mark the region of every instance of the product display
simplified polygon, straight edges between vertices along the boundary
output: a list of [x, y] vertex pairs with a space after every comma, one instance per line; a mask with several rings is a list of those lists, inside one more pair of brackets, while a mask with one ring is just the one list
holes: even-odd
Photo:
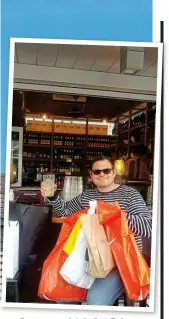
[[[23, 145], [23, 185], [38, 185], [42, 178], [39, 174], [50, 173], [55, 173], [55, 179], [59, 189], [63, 189], [64, 183], [64, 179], [63, 175], [68, 176], [81, 176], [85, 180], [87, 167], [90, 161], [100, 154], [104, 154], [108, 156], [115, 152], [115, 141], [113, 136], [105, 136], [99, 135], [87, 136], [84, 134], [78, 135], [74, 133], [69, 135], [65, 133], [60, 134], [55, 132], [52, 139], [52, 133], [45, 133], [26, 131], [28, 132], [24, 132]], [[30, 177], [29, 168], [34, 169], [34, 176]], [[72, 192], [76, 193], [73, 187]], [[73, 194], [69, 196], [73, 196]]]
[[[51, 128], [52, 122], [37, 122], [37, 126], [41, 125], [41, 129], [33, 131], [33, 126], [28, 125], [23, 138], [23, 185], [27, 186], [39, 185], [43, 177], [38, 174], [51, 173], [55, 174], [55, 180], [58, 186], [58, 189], [63, 190], [64, 184], [65, 176], [79, 176], [83, 177], [84, 187], [87, 186], [87, 176], [90, 163], [95, 157], [102, 154], [106, 156], [109, 156], [115, 159], [120, 158], [126, 160], [130, 159], [132, 155], [138, 152], [139, 148], [144, 146], [146, 150], [147, 156], [152, 157], [154, 146], [154, 140], [155, 118], [156, 106], [152, 106], [130, 115], [125, 115], [124, 119], [118, 119], [113, 122], [113, 127], [111, 134], [105, 131], [104, 135], [91, 135], [91, 130], [88, 130], [88, 134], [82, 133], [77, 134], [73, 129], [73, 126], [77, 128], [77, 124], [66, 123], [54, 124], [60, 127], [60, 133], [55, 130], [52, 133]], [[29, 171], [30, 168], [34, 170], [33, 176], [31, 178]], [[61, 129], [63, 126], [67, 129], [69, 133]], [[84, 127], [84, 124], [78, 124], [78, 129], [82, 126]], [[97, 126], [99, 131], [101, 132], [101, 126]], [[42, 133], [42, 126], [46, 130]], [[69, 196], [64, 198], [71, 198], [70, 194]], [[72, 130], [70, 129], [72, 125]]]

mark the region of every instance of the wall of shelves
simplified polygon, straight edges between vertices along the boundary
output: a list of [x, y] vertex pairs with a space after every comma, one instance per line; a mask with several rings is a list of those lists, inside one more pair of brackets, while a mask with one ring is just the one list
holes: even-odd
[[63, 175], [69, 175], [82, 176], [86, 178], [88, 168], [91, 160], [98, 155], [102, 154], [116, 158], [122, 157], [125, 159], [130, 158], [132, 153], [138, 152], [139, 148], [144, 145], [147, 149], [147, 156], [153, 156], [155, 123], [155, 107], [147, 108], [132, 116], [132, 108], [129, 112], [129, 115], [125, 119], [120, 121], [118, 116], [116, 119], [116, 124], [111, 136], [101, 135], [91, 135], [77, 134], [34, 131], [28, 131], [24, 132], [23, 149], [23, 164], [24, 168], [35, 167], [38, 173], [54, 172], [57, 180], [60, 175], [62, 177], [59, 181], [60, 186], [63, 184]]
[[[111, 156], [111, 155], [115, 149], [113, 145], [113, 141], [112, 136], [89, 136], [87, 146], [86, 145], [86, 135], [78, 136], [73, 134], [68, 136], [67, 134], [50, 133], [46, 134], [41, 132], [28, 131], [24, 133], [23, 156], [24, 168], [32, 167], [36, 167], [38, 173], [42, 173], [53, 172], [56, 176], [69, 175], [82, 176], [85, 178], [86, 173], [85, 168], [86, 170], [90, 160], [91, 160], [96, 156], [102, 153], [103, 154]], [[58, 184], [62, 184], [62, 180], [61, 182]]]
[[[121, 121], [117, 120], [116, 125], [116, 132], [114, 132], [116, 135], [116, 142], [118, 146], [117, 149], [116, 156], [119, 157], [123, 156], [130, 159], [132, 153], [138, 152], [139, 146], [145, 146], [147, 149], [147, 156], [151, 154], [153, 155], [154, 144], [155, 122], [156, 107], [154, 106], [150, 108], [147, 105], [146, 109], [132, 116], [132, 110], [130, 110], [129, 115], [125, 120]], [[137, 146], [137, 151], [136, 149]]]

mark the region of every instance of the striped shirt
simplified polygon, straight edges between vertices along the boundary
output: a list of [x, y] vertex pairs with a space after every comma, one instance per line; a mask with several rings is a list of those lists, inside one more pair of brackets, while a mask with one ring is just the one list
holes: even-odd
[[128, 220], [128, 224], [129, 228], [133, 231], [136, 241], [140, 249], [142, 250], [142, 237], [151, 237], [152, 218], [144, 201], [140, 193], [136, 190], [128, 186], [124, 185], [120, 185], [120, 186], [113, 190], [109, 192], [100, 192], [97, 188], [84, 191], [83, 193], [68, 201], [63, 201], [57, 194], [56, 198], [48, 199], [52, 206], [55, 212], [56, 210], [57, 216], [62, 217], [70, 215], [76, 212], [84, 209], [89, 207], [89, 201], [94, 200], [101, 200], [108, 203], [112, 203], [117, 201], [121, 209], [125, 211]]

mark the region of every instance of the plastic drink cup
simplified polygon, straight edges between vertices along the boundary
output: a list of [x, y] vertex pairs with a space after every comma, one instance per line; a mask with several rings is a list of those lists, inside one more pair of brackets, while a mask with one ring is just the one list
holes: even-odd
[[55, 179], [55, 175], [53, 174], [46, 174], [44, 175], [43, 176], [43, 183], [45, 195], [46, 197], [50, 197], [54, 196], [54, 189]]

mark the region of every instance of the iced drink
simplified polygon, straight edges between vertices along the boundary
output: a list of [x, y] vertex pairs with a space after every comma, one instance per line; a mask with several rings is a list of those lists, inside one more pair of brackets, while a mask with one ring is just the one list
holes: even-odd
[[47, 174], [49, 175], [44, 175], [43, 178], [43, 183], [45, 194], [46, 197], [50, 197], [54, 196], [54, 189], [55, 179], [55, 175], [51, 174]]

